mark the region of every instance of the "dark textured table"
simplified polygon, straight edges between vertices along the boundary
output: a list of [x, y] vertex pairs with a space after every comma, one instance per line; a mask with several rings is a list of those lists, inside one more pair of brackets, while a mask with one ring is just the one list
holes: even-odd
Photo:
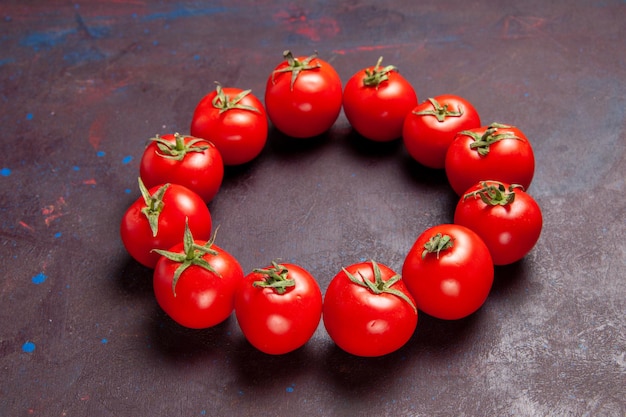
[[[624, 1], [335, 1], [292, 2], [288, 1], [8, 1], [0, 5], [0, 99], [3, 143], [1, 155], [0, 416], [369, 416], [624, 416], [626, 375], [625, 286], [626, 5]], [[243, 338], [234, 317], [207, 331], [181, 329], [159, 310], [151, 290], [151, 271], [131, 260], [121, 244], [118, 227], [122, 213], [137, 196], [138, 162], [147, 139], [157, 133], [187, 133], [195, 104], [219, 83], [251, 90], [262, 99], [266, 79], [286, 48], [301, 56], [316, 51], [336, 68], [345, 83], [354, 72], [384, 56], [386, 64], [395, 64], [416, 89], [420, 101], [445, 92], [464, 96], [474, 103], [485, 123], [497, 121], [521, 127], [533, 144], [538, 165], [530, 192], [543, 208], [545, 226], [539, 243], [523, 261], [497, 269], [494, 287], [484, 307], [466, 320], [445, 322], [421, 314], [416, 332], [407, 345], [396, 353], [376, 359], [356, 358], [336, 348], [321, 326], [304, 349], [276, 358], [256, 352]], [[323, 291], [342, 266], [372, 258], [397, 270], [417, 235], [432, 225], [451, 221], [456, 198], [442, 173], [413, 164], [400, 141], [376, 146], [353, 134], [343, 114], [327, 135], [310, 140], [292, 140], [272, 131], [261, 157], [246, 166], [228, 170], [221, 192], [209, 206], [216, 225], [220, 225], [219, 244], [238, 258], [246, 272], [278, 258], [300, 264], [316, 276]]]

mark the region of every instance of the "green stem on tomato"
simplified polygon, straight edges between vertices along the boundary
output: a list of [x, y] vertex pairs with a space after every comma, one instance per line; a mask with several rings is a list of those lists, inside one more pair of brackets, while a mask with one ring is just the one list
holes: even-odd
[[448, 235], [442, 235], [441, 233], [437, 233], [437, 234], [431, 237], [424, 245], [424, 249], [422, 253], [422, 260], [429, 254], [435, 253], [438, 260], [442, 250], [446, 250], [453, 247], [454, 243], [452, 237]]
[[277, 294], [284, 294], [289, 287], [295, 286], [295, 280], [288, 278], [289, 270], [283, 265], [279, 264], [275, 261], [272, 261], [272, 267], [264, 269], [255, 269], [252, 271], [263, 275], [263, 279], [253, 282], [254, 287], [272, 288]]
[[465, 194], [463, 198], [464, 200], [471, 197], [477, 198], [478, 197], [486, 204], [492, 206], [500, 205], [505, 206], [513, 203], [515, 196], [514, 190], [518, 188], [523, 189], [522, 185], [514, 184], [510, 185], [508, 191], [503, 183], [496, 181], [481, 181], [481, 188], [470, 193]]
[[439, 123], [445, 121], [446, 117], [459, 117], [464, 114], [464, 110], [460, 104], [458, 106], [458, 111], [449, 110], [449, 104], [444, 104], [443, 106], [434, 98], [428, 98], [428, 100], [434, 108], [431, 110], [424, 110], [417, 112], [413, 112], [413, 114], [418, 115], [432, 115], [436, 117]]
[[216, 96], [212, 100], [212, 104], [214, 108], [218, 109], [220, 114], [226, 111], [234, 109], [246, 110], [255, 112], [260, 113], [259, 109], [253, 106], [241, 104], [240, 101], [244, 98], [251, 93], [251, 90], [245, 90], [241, 92], [236, 96], [231, 99], [225, 94], [221, 85], [216, 81]]
[[174, 144], [170, 141], [165, 140], [158, 135], [157, 135], [149, 140], [156, 142], [158, 150], [157, 155], [167, 159], [177, 160], [178, 161], [183, 160], [186, 154], [190, 152], [202, 152], [210, 147], [208, 145], [196, 146], [197, 143], [205, 140], [196, 137], [186, 143], [184, 142], [185, 136], [175, 133], [174, 136], [175, 140]]
[[158, 233], [158, 222], [160, 214], [164, 207], [163, 198], [170, 185], [169, 183], [163, 185], [151, 195], [139, 176], [138, 180], [140, 191], [146, 205], [141, 211], [146, 217], [149, 223], [154, 238]]
[[378, 60], [375, 66], [372, 70], [368, 69], [365, 69], [366, 76], [363, 79], [363, 85], [366, 87], [374, 87], [378, 89], [381, 83], [389, 79], [389, 72], [398, 70], [395, 66], [389, 65], [381, 69], [380, 66], [383, 59], [382, 55]]
[[470, 144], [470, 149], [476, 149], [481, 156], [486, 156], [489, 152], [491, 145], [501, 140], [508, 139], [522, 140], [522, 138], [515, 136], [512, 132], [498, 133], [498, 129], [504, 129], [511, 128], [512, 126], [496, 123], [491, 123], [482, 135], [471, 131], [463, 131], [459, 132], [459, 135], [466, 135], [471, 137], [474, 141], [474, 142]]
[[283, 52], [283, 56], [287, 61], [288, 65], [286, 67], [279, 69], [273, 71], [272, 76], [272, 83], [276, 82], [275, 81], [275, 75], [278, 73], [283, 73], [290, 72], [292, 73], [290, 85], [290, 89], [292, 92], [296, 80], [301, 71], [316, 69], [321, 67], [321, 63], [319, 61], [315, 61], [315, 65], [310, 62], [317, 58], [318, 54], [316, 50], [313, 54], [301, 61], [294, 57], [291, 51], [287, 50]]

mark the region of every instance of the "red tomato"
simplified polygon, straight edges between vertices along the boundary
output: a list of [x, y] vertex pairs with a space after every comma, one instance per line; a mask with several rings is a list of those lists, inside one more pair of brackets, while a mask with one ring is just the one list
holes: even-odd
[[491, 289], [494, 276], [494, 268], [488, 248], [477, 234], [464, 226], [449, 224], [442, 224], [428, 229], [419, 236], [410, 250], [403, 265], [403, 274], [405, 282], [415, 300], [418, 309], [431, 316], [442, 319], [451, 320], [463, 318], [473, 313], [483, 305]]
[[217, 149], [211, 142], [190, 136], [184, 136], [177, 133], [153, 137], [144, 151], [140, 164], [140, 176], [148, 189], [161, 184], [173, 183], [185, 186], [200, 195], [206, 203], [210, 202], [218, 192], [224, 176], [224, 167], [221, 155]]
[[182, 241], [184, 235], [186, 219], [192, 232], [197, 238], [206, 240], [210, 238], [212, 225], [210, 212], [206, 204], [199, 195], [185, 187], [177, 184], [167, 184], [147, 189], [139, 179], [139, 184], [142, 196], [133, 203], [124, 214], [121, 222], [120, 229], [121, 238], [126, 249], [131, 256], [140, 263], [149, 268], [154, 268], [160, 256], [153, 249], [168, 249]]
[[446, 152], [458, 132], [465, 130], [477, 128], [481, 126], [479, 114], [471, 103], [464, 98], [454, 95], [447, 94], [431, 98], [415, 107], [405, 118], [402, 133], [404, 145], [411, 157], [424, 166], [436, 169], [444, 169]]
[[313, 276], [301, 267], [293, 264], [278, 264], [273, 262], [271, 267], [256, 269], [241, 281], [235, 297], [235, 313], [242, 332], [248, 341], [256, 348], [264, 353], [276, 355], [290, 352], [304, 345], [312, 336], [319, 324], [322, 312], [322, 297], [320, 288]]
[[331, 281], [325, 294], [323, 312], [323, 323], [330, 337], [340, 348], [353, 355], [368, 357], [380, 356], [393, 352], [400, 348], [410, 339], [416, 328], [418, 317], [414, 302], [400, 276], [386, 266], [372, 261], [355, 264], [342, 269]]
[[266, 144], [268, 132], [268, 124], [266, 112], [260, 100], [251, 94], [251, 90], [243, 90], [236, 88], [223, 88], [218, 84], [215, 91], [208, 94], [199, 102], [193, 114], [190, 131], [193, 136], [203, 138], [214, 143], [221, 155], [225, 165], [239, 165], [251, 161], [259, 155]]
[[486, 179], [521, 185], [524, 189], [528, 189], [533, 177], [535, 164], [534, 154], [530, 143], [521, 130], [515, 127], [495, 123], [488, 126], [459, 132], [447, 151], [445, 163], [446, 174], [450, 184], [457, 194], [461, 195], [468, 189], [477, 183]]
[[351, 77], [346, 85], [343, 95], [343, 106], [346, 117], [354, 129], [361, 135], [373, 141], [390, 141], [401, 137], [403, 125], [407, 114], [417, 105], [417, 96], [411, 84], [391, 65], [381, 68], [382, 56], [375, 66], [366, 68], [358, 72]]
[[243, 271], [237, 260], [230, 254], [214, 244], [214, 237], [209, 241], [194, 239], [189, 227], [186, 227], [184, 241], [165, 251], [157, 250], [158, 254], [162, 255], [155, 268], [153, 278], [153, 287], [158, 305], [175, 321], [185, 327], [197, 329], [208, 328], [220, 323], [230, 316], [234, 308], [234, 297], [238, 284], [243, 278]]
[[454, 217], [454, 223], [468, 227], [478, 234], [489, 248], [495, 265], [506, 265], [520, 260], [534, 247], [540, 236], [542, 225], [542, 214], [539, 206], [534, 199], [520, 187], [494, 181], [483, 181], [469, 189], [457, 204]]
[[341, 109], [342, 101], [342, 84], [339, 76], [333, 67], [327, 62], [318, 58], [316, 54], [306, 57], [294, 58], [290, 51], [284, 53], [285, 60], [278, 65], [267, 80], [265, 95], [265, 102], [269, 118], [276, 128], [286, 135], [296, 138], [307, 138], [319, 135], [327, 131], [337, 119]]

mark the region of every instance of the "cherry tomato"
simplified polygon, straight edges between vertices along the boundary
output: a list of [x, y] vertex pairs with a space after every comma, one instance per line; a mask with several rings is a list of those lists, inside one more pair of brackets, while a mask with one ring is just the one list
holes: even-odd
[[495, 265], [506, 265], [520, 260], [534, 247], [540, 236], [542, 227], [542, 214], [539, 206], [534, 199], [519, 186], [493, 181], [483, 181], [468, 189], [457, 205], [454, 217], [454, 223], [468, 227], [478, 234], [489, 248]]
[[477, 128], [481, 126], [479, 114], [471, 103], [458, 95], [445, 94], [430, 98], [417, 106], [407, 115], [404, 121], [402, 135], [404, 144], [410, 156], [424, 166], [435, 169], [444, 169], [446, 152], [458, 132], [465, 130]]
[[215, 236], [209, 241], [195, 240], [187, 225], [183, 241], [166, 251], [160, 250], [155, 251], [161, 256], [155, 268], [153, 278], [153, 287], [158, 305], [175, 321], [185, 327], [199, 329], [211, 327], [222, 322], [230, 316], [234, 308], [234, 295], [239, 283], [243, 278], [243, 271], [237, 260], [230, 254], [214, 244]]
[[225, 165], [238, 165], [246, 163], [257, 157], [261, 152], [266, 144], [268, 133], [268, 124], [266, 112], [260, 100], [253, 95], [250, 90], [243, 90], [236, 88], [222, 88], [218, 83], [216, 90], [205, 96], [198, 104], [193, 114], [190, 131], [193, 136], [203, 138], [215, 144], [221, 155]]
[[414, 298], [418, 309], [431, 316], [442, 319], [451, 320], [463, 318], [477, 311], [485, 302], [492, 286], [494, 275], [494, 267], [489, 250], [480, 237], [473, 231], [463, 226], [452, 224], [443, 224], [429, 228], [418, 237], [408, 253], [403, 266], [404, 281]]
[[353, 75], [346, 84], [343, 95], [343, 106], [346, 117], [354, 129], [361, 135], [373, 141], [390, 141], [401, 137], [403, 125], [407, 114], [417, 105], [417, 96], [411, 84], [397, 71], [396, 67], [391, 65], [381, 68], [382, 56], [375, 66], [366, 68]]
[[521, 185], [524, 189], [528, 189], [534, 174], [535, 163], [534, 154], [530, 143], [522, 131], [516, 127], [494, 123], [490, 125], [459, 132], [451, 144], [446, 154], [445, 169], [448, 180], [455, 192], [460, 195], [478, 182], [486, 179]]
[[294, 58], [290, 50], [284, 53], [285, 60], [277, 66], [267, 80], [265, 96], [265, 102], [269, 118], [276, 128], [287, 136], [298, 138], [307, 138], [319, 135], [327, 131], [336, 121], [341, 110], [342, 102], [342, 84], [339, 76], [333, 67], [327, 62], [318, 58], [316, 54], [306, 57]]
[[264, 353], [276, 355], [288, 353], [301, 347], [312, 337], [320, 322], [322, 311], [322, 297], [320, 288], [313, 276], [301, 267], [290, 263], [280, 264], [273, 262], [271, 266], [261, 269], [256, 269], [241, 281], [235, 297], [235, 313], [242, 332], [248, 341], [256, 348]]
[[140, 176], [148, 189], [161, 184], [173, 183], [185, 186], [200, 195], [206, 203], [210, 202], [220, 189], [224, 174], [224, 167], [221, 155], [217, 149], [211, 142], [190, 136], [184, 136], [177, 133], [153, 137], [145, 149], [140, 162]]
[[142, 196], [131, 205], [123, 215], [120, 227], [120, 234], [124, 245], [129, 254], [140, 263], [149, 268], [154, 268], [160, 256], [152, 249], [162, 249], [167, 250], [183, 240], [185, 225], [187, 218], [191, 230], [197, 238], [206, 240], [210, 238], [212, 225], [210, 212], [206, 204], [198, 194], [181, 185], [169, 183], [147, 189], [139, 178], [139, 185]]
[[323, 323], [331, 339], [344, 351], [357, 356], [371, 357], [380, 356], [393, 352], [405, 345], [415, 331], [418, 318], [415, 304], [400, 276], [386, 266], [373, 261], [354, 264], [342, 269], [331, 281], [325, 294], [323, 310]]

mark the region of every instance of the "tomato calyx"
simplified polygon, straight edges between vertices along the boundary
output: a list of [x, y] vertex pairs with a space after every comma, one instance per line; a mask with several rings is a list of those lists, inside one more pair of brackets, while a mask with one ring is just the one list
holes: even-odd
[[474, 141], [474, 142], [470, 144], [470, 149], [476, 149], [481, 156], [486, 156], [489, 152], [491, 145], [501, 140], [508, 139], [523, 140], [512, 132], [498, 133], [498, 129], [505, 129], [512, 128], [512, 126], [496, 123], [491, 123], [482, 135], [476, 132], [468, 131], [463, 131], [458, 134], [462, 135], [466, 135], [471, 137]]
[[195, 138], [186, 143], [184, 140], [185, 136], [175, 133], [174, 136], [175, 142], [168, 141], [160, 137], [158, 134], [149, 140], [155, 142], [159, 152], [155, 153], [164, 158], [180, 161], [184, 159], [185, 155], [190, 152], [202, 152], [210, 147], [208, 145], [196, 146], [196, 143], [204, 141], [203, 139]]
[[365, 70], [366, 77], [363, 78], [363, 85], [366, 87], [374, 87], [378, 89], [381, 83], [389, 79], [389, 73], [398, 69], [395, 66], [389, 65], [381, 69], [380, 66], [383, 59], [382, 55], [378, 60], [374, 68], [371, 71], [369, 68]]
[[514, 190], [517, 188], [524, 189], [521, 185], [515, 184], [509, 185], [508, 191], [503, 183], [495, 181], [483, 181], [481, 184], [482, 188], [464, 195], [464, 200], [471, 197], [477, 198], [478, 197], [486, 204], [490, 206], [494, 206], [498, 205], [505, 206], [513, 203], [515, 196]]
[[216, 96], [212, 100], [212, 104], [214, 108], [218, 109], [220, 114], [221, 114], [229, 110], [236, 109], [252, 111], [257, 113], [261, 113], [258, 109], [253, 106], [241, 104], [240, 101], [244, 98], [251, 93], [251, 90], [245, 90], [241, 92], [231, 99], [225, 94], [221, 85], [216, 81]]
[[424, 260], [428, 254], [436, 253], [437, 260], [439, 259], [441, 250], [446, 250], [452, 248], [454, 244], [452, 237], [448, 235], [443, 235], [442, 233], [438, 233], [431, 237], [424, 245], [424, 249], [421, 255]]
[[211, 248], [216, 238], [217, 228], [209, 241], [202, 245], [197, 244], [194, 239], [188, 224], [188, 219], [186, 219], [184, 236], [183, 241], [183, 253], [174, 252], [158, 249], [153, 249], [153, 251], [172, 261], [181, 264], [176, 269], [172, 281], [172, 291], [175, 298], [176, 296], [176, 286], [183, 272], [192, 265], [201, 267], [219, 276], [221, 275], [202, 257], [206, 254], [218, 255], [218, 252]]
[[374, 260], [370, 260], [374, 274], [374, 282], [367, 279], [359, 272], [361, 280], [342, 267], [343, 271], [350, 280], [352, 282], [357, 285], [367, 289], [376, 295], [385, 294], [391, 294], [400, 298], [409, 304], [417, 314], [417, 308], [413, 301], [403, 292], [391, 287], [403, 278], [398, 274], [391, 277], [386, 281], [383, 280], [380, 268]]
[[163, 198], [170, 185], [169, 183], [163, 185], [151, 195], [141, 179], [139, 177], [138, 180], [140, 191], [146, 205], [141, 211], [146, 217], [149, 223], [154, 238], [158, 233], [158, 224], [159, 216], [164, 207]]
[[413, 114], [421, 116], [424, 115], [432, 115], [436, 117], [439, 122], [444, 122], [447, 117], [460, 117], [465, 113], [461, 104], [458, 105], [458, 111], [453, 111], [449, 109], [449, 104], [444, 104], [443, 106], [434, 98], [428, 98], [428, 101], [432, 104], [433, 108], [432, 110], [424, 110], [417, 112], [413, 112]]
[[288, 288], [295, 286], [295, 280], [288, 278], [289, 270], [283, 265], [279, 264], [275, 261], [272, 261], [272, 267], [264, 269], [257, 268], [252, 271], [261, 274], [264, 276], [262, 280], [254, 281], [252, 286], [273, 289], [278, 294], [284, 294]]
[[272, 83], [275, 83], [275, 75], [278, 73], [283, 73], [290, 72], [292, 73], [290, 85], [290, 91], [292, 91], [296, 80], [301, 71], [310, 70], [316, 69], [321, 67], [320, 61], [316, 61], [313, 65], [311, 62], [318, 57], [318, 52], [316, 51], [311, 55], [301, 61], [294, 57], [291, 51], [287, 50], [283, 52], [283, 56], [287, 61], [288, 65], [283, 68], [272, 71]]

